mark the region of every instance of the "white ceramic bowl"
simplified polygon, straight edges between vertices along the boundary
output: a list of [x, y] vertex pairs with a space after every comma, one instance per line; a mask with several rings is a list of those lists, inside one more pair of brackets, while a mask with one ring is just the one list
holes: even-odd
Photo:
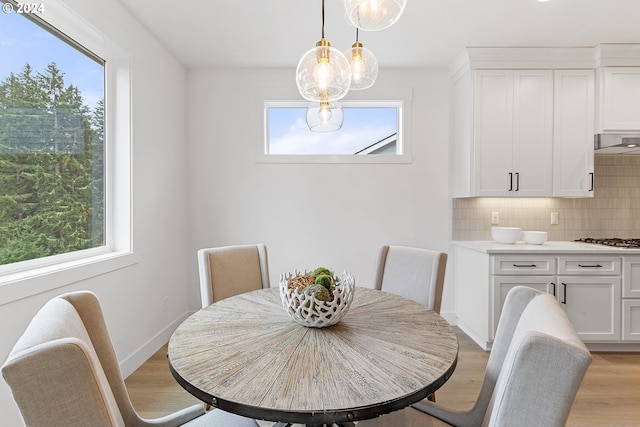
[[305, 292], [305, 289], [289, 288], [289, 281], [301, 273], [297, 272], [291, 273], [283, 273], [280, 278], [279, 288], [281, 300], [284, 308], [287, 313], [295, 322], [308, 327], [321, 328], [333, 325], [339, 322], [349, 310], [355, 291], [355, 279], [349, 272], [343, 272], [339, 277], [332, 272], [335, 288], [332, 292], [333, 299], [329, 301], [320, 300], [311, 292]]
[[491, 227], [491, 233], [494, 240], [499, 243], [512, 244], [519, 240], [521, 236], [521, 228], [517, 227]]
[[525, 243], [538, 245], [542, 244], [547, 241], [548, 236], [548, 232], [542, 231], [522, 231], [522, 237]]

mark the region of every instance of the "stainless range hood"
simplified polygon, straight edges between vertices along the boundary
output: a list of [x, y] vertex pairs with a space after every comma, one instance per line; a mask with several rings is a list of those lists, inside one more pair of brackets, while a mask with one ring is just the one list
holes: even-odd
[[640, 133], [636, 134], [614, 134], [605, 133], [601, 134], [595, 134], [594, 143], [595, 154], [636, 154], [640, 155]]

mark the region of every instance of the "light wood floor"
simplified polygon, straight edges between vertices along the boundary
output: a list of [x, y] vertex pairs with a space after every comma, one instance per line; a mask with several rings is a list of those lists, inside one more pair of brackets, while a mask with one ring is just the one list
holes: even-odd
[[[640, 427], [640, 353], [595, 353], [593, 361], [579, 391], [567, 424], [571, 427], [607, 426], [626, 427]], [[133, 405], [142, 417], [154, 418], [176, 411], [199, 401], [182, 389], [171, 376], [166, 358], [166, 347], [164, 347], [125, 380]], [[457, 367], [452, 377], [437, 393], [438, 403], [454, 408], [464, 409], [470, 407], [475, 400], [480, 387], [488, 355], [463, 333], [459, 331], [460, 351]]]

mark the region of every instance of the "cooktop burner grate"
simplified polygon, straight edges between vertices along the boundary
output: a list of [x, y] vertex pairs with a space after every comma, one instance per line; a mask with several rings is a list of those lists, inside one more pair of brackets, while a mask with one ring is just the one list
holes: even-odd
[[624, 248], [640, 248], [640, 238], [592, 238], [587, 237], [574, 240], [578, 242], [590, 243], [603, 245]]

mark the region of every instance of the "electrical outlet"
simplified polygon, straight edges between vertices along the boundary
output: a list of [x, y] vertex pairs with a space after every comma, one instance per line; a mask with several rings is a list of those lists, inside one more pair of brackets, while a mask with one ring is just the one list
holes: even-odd
[[164, 297], [162, 300], [162, 311], [165, 312], [168, 310], [168, 297]]
[[499, 224], [499, 212], [492, 212], [491, 215], [491, 223], [492, 225], [496, 225]]
[[551, 225], [558, 225], [559, 221], [559, 213], [557, 212], [551, 212], [551, 214], [550, 221]]

